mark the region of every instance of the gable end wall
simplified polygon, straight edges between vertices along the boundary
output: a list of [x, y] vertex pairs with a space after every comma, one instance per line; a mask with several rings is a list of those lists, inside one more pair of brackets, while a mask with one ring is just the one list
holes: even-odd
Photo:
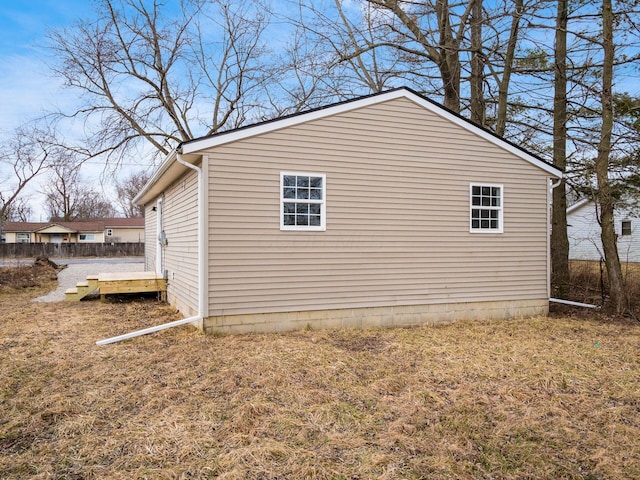
[[[209, 256], [209, 315], [219, 324], [221, 318], [232, 316], [347, 309], [447, 305], [462, 303], [478, 305], [488, 302], [529, 302], [539, 314], [547, 310], [548, 177], [542, 170], [405, 99], [398, 99], [253, 137], [208, 150], [209, 188], [208, 246]], [[326, 173], [327, 232], [295, 232], [279, 230], [279, 176], [282, 171]], [[469, 184], [473, 182], [504, 184], [504, 234], [469, 234]]]

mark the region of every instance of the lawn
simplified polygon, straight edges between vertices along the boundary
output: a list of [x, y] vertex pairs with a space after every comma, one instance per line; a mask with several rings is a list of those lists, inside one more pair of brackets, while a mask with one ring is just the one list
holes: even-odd
[[403, 329], [305, 331], [272, 335], [204, 336], [189, 325], [99, 348], [96, 340], [179, 318], [171, 309], [152, 300], [39, 304], [29, 301], [55, 285], [45, 278], [43, 286], [0, 287], [0, 479], [170, 479], [476, 479], [560, 479], [640, 479], [640, 323], [602, 318], [569, 317], [456, 323]]

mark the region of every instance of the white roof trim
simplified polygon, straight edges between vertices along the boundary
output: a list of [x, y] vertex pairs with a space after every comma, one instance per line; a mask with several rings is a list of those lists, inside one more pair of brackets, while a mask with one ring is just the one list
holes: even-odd
[[[509, 152], [541, 169], [551, 176], [561, 178], [562, 171], [519, 148], [505, 140], [453, 113], [439, 105], [426, 99], [406, 88], [400, 88], [391, 91], [340, 103], [308, 112], [304, 112], [280, 119], [276, 119], [252, 126], [242, 127], [238, 129], [184, 142], [178, 148], [184, 159], [190, 163], [197, 161], [197, 155], [208, 149], [250, 137], [278, 130], [334, 115], [399, 98], [405, 98], [449, 121]], [[176, 163], [177, 153], [175, 148], [168, 155], [143, 188], [132, 201], [137, 204], [142, 204], [161, 192], [163, 185], [155, 185], [167, 175], [171, 177], [184, 173], [187, 168]]]
[[427, 100], [407, 89], [402, 88], [396, 90], [334, 105], [309, 112], [267, 122], [261, 124], [186, 142], [181, 147], [183, 154], [195, 153], [221, 145], [258, 135], [357, 109], [398, 98], [406, 98], [428, 110], [504, 149], [550, 174], [555, 177], [562, 177], [562, 172], [558, 169], [485, 130], [456, 115], [434, 103]]
[[592, 202], [592, 199], [586, 198], [579, 201], [567, 208], [567, 212], [565, 213], [569, 214], [575, 211]]
[[143, 187], [139, 193], [133, 198], [132, 203], [137, 205], [141, 205], [139, 203], [146, 194], [152, 187], [164, 174], [175, 161], [177, 156], [176, 150], [174, 147], [167, 155], [158, 169], [155, 170], [147, 182]]

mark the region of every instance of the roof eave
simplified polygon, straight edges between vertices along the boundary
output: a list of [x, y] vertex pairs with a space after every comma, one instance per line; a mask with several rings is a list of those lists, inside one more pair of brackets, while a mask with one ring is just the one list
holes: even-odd
[[580, 200], [574, 204], [567, 208], [567, 209], [566, 213], [569, 214], [575, 211], [592, 202], [592, 199], [586, 198], [581, 200]]
[[454, 112], [406, 87], [396, 89], [304, 112], [204, 137], [183, 142], [170, 152], [160, 166], [133, 200], [136, 205], [145, 205], [162, 193], [165, 188], [187, 171], [187, 167], [176, 161], [179, 152], [188, 163], [195, 163], [201, 156], [202, 151], [235, 141], [323, 118], [397, 98], [405, 98], [483, 138], [546, 172], [550, 177], [563, 178], [563, 171], [516, 145], [486, 129], [478, 126]]
[[204, 150], [249, 137], [308, 122], [313, 120], [379, 103], [397, 98], [406, 98], [441, 117], [446, 119], [508, 151], [543, 170], [552, 177], [563, 178], [563, 171], [539, 158], [517, 145], [505, 139], [486, 129], [476, 125], [458, 114], [406, 87], [396, 89], [333, 105], [257, 124], [185, 142], [179, 145], [183, 154], [195, 153]]
[[143, 187], [141, 191], [133, 198], [133, 203], [137, 205], [144, 205], [149, 200], [154, 186], [158, 181], [169, 169], [174, 162], [176, 157], [177, 151], [174, 149], [169, 153], [160, 166], [152, 175]]
[[180, 153], [182, 159], [190, 163], [195, 164], [202, 157], [199, 155], [182, 155], [182, 148], [183, 144], [181, 143], [169, 153], [161, 165], [150, 178], [140, 192], [133, 198], [133, 203], [140, 206], [145, 205], [158, 196], [172, 183], [189, 170], [189, 168], [177, 162], [177, 158]]

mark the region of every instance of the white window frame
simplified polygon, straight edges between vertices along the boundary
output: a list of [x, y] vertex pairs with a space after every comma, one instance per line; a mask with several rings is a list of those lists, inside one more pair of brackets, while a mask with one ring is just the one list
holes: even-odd
[[[95, 234], [78, 234], [78, 241], [81, 242], [95, 242]], [[83, 239], [82, 237], [84, 236], [85, 238]], [[87, 238], [87, 237], [91, 237], [92, 238]]]
[[113, 234], [113, 229], [109, 228], [108, 227], [106, 234], [108, 236], [112, 236]]
[[[495, 184], [475, 182], [470, 184], [469, 189], [469, 228], [470, 233], [488, 233], [499, 234], [503, 233], [504, 229], [503, 213], [504, 207], [504, 184]], [[473, 187], [479, 187], [500, 188], [500, 206], [481, 206], [473, 205]], [[476, 228], [473, 227], [473, 210], [475, 209], [498, 211], [498, 228], [484, 228], [480, 227]]]
[[19, 233], [16, 233], [16, 243], [31, 243], [30, 233], [21, 232], [17, 232]]
[[[327, 195], [326, 174], [302, 172], [280, 172], [280, 230], [285, 231], [326, 231], [326, 201]], [[284, 176], [295, 176], [318, 177], [322, 179], [322, 199], [318, 200], [311, 199], [297, 200], [284, 199]], [[284, 207], [285, 203], [297, 203], [320, 204], [320, 226], [300, 225], [284, 225]]]

